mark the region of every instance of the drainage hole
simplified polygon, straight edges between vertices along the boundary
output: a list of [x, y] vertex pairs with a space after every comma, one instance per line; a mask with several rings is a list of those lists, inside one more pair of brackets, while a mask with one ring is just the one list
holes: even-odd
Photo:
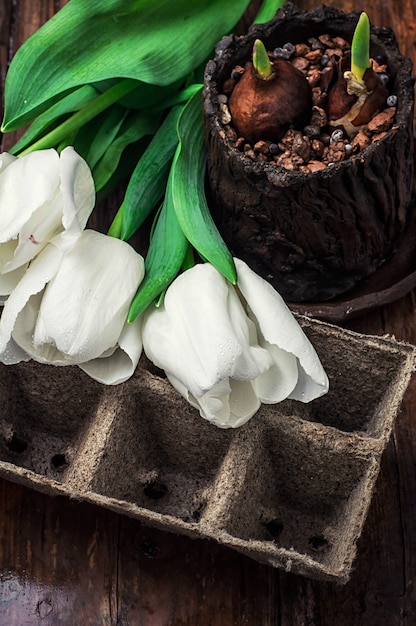
[[159, 552], [159, 548], [157, 544], [151, 539], [143, 539], [139, 546], [144, 555], [150, 558], [156, 558]]
[[329, 544], [326, 538], [322, 535], [319, 535], [311, 537], [310, 538], [308, 542], [312, 549], [318, 551], [324, 550], [324, 549], [328, 547]]
[[12, 437], [6, 443], [7, 446], [10, 451], [13, 452], [20, 454], [24, 452], [27, 448], [28, 446], [28, 442], [23, 439], [19, 437], [14, 433], [13, 433]]
[[273, 539], [277, 539], [281, 534], [283, 530], [284, 527], [282, 522], [278, 519], [273, 519], [263, 524], [264, 525], [270, 534], [273, 538]]
[[61, 453], [59, 453], [54, 455], [51, 459], [51, 464], [53, 468], [58, 469], [63, 469], [67, 467], [68, 466], [68, 462], [65, 455]]
[[145, 485], [143, 489], [144, 495], [151, 499], [157, 500], [163, 498], [167, 491], [167, 486], [162, 482], [157, 480], [153, 480]]

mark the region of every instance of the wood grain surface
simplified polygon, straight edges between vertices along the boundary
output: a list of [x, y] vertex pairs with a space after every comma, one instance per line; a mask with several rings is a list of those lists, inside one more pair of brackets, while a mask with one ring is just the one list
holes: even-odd
[[[0, 479], [0, 626], [185, 626], [414, 626], [416, 622], [416, 382], [415, 378], [408, 388], [393, 436], [384, 455], [376, 490], [358, 549], [358, 555], [350, 582], [344, 586], [313, 581], [265, 566], [207, 540], [193, 540], [145, 527], [138, 522], [97, 507], [60, 497], [52, 498]], [[65, 0], [0, 0], [0, 67], [2, 83], [12, 55], [26, 38], [65, 4]], [[375, 26], [391, 25], [400, 41], [401, 51], [411, 57], [416, 66], [416, 3], [412, 0], [334, 0], [333, 5], [344, 10], [366, 10]], [[411, 293], [397, 302], [350, 322], [350, 328], [372, 334], [386, 334], [416, 344], [416, 294]], [[301, 0], [297, 6], [312, 8], [319, 3], [315, 0]], [[109, 213], [100, 216], [101, 226], [106, 227], [109, 217]], [[13, 136], [3, 142], [4, 150], [13, 143]]]

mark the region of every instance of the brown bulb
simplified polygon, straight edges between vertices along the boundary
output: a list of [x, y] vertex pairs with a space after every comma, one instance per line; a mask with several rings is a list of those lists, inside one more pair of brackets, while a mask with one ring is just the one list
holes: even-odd
[[383, 109], [386, 103], [387, 98], [389, 94], [387, 87], [382, 82], [377, 74], [370, 67], [364, 74], [363, 79], [367, 89], [370, 93], [365, 100], [357, 116], [352, 121], [353, 126], [359, 126], [368, 123], [376, 113]]
[[323, 76], [323, 80], [327, 83], [324, 89], [327, 94], [327, 103], [326, 108], [329, 121], [337, 120], [347, 114], [357, 100], [357, 96], [347, 93], [347, 83], [344, 77], [344, 72], [347, 66], [347, 57], [341, 62], [332, 57], [328, 67], [328, 71]]
[[354, 94], [349, 94], [347, 90], [347, 79], [343, 76], [352, 75], [348, 71], [344, 74], [346, 59], [343, 59], [343, 63], [334, 63], [330, 70], [324, 78], [326, 82], [327, 102], [327, 108], [328, 118], [332, 125], [342, 124], [350, 135], [357, 131], [359, 127], [369, 122], [376, 113], [382, 110], [388, 96], [388, 91], [376, 72], [369, 68], [364, 73], [361, 89], [357, 82]]
[[290, 126], [302, 126], [310, 116], [312, 103], [311, 91], [305, 76], [288, 62], [277, 58], [273, 63], [273, 75], [267, 79], [260, 78], [255, 72], [252, 62], [248, 61], [245, 66], [245, 71], [232, 91], [229, 101], [229, 108], [233, 125], [238, 134], [243, 137], [252, 144], [260, 140], [279, 141]]

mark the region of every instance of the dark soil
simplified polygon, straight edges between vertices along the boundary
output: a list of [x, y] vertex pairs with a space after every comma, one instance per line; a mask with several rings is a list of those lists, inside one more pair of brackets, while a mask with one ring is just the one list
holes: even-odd
[[[309, 173], [324, 169], [333, 164], [344, 160], [368, 147], [370, 144], [383, 138], [394, 123], [396, 111], [397, 98], [394, 94], [390, 94], [383, 109], [373, 116], [370, 122], [357, 128], [355, 136], [348, 135], [344, 128], [334, 126], [329, 124], [326, 110], [327, 94], [322, 87], [323, 78], [330, 68], [332, 62], [341, 62], [344, 56], [350, 53], [350, 43], [340, 36], [331, 37], [328, 33], [317, 37], [310, 38], [307, 43], [294, 44], [290, 42], [269, 52], [270, 59], [281, 58], [287, 60], [306, 77], [312, 92], [312, 100], [313, 104], [311, 117], [303, 128], [290, 128], [278, 142], [261, 140], [253, 144], [237, 134], [233, 126], [232, 117], [228, 108], [228, 99], [245, 68], [236, 65], [222, 87], [224, 93], [219, 96], [222, 113], [222, 122], [229, 139], [249, 158], [265, 162], [274, 162], [288, 170], [299, 171]], [[389, 85], [390, 78], [385, 58], [371, 59], [372, 69], [379, 75], [384, 84]]]

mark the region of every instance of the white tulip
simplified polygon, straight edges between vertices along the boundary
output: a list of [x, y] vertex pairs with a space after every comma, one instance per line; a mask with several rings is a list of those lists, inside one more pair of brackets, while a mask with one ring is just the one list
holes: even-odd
[[91, 230], [84, 230], [70, 245], [64, 236], [57, 236], [30, 264], [24, 275], [7, 300], [0, 321], [0, 362], [12, 364], [32, 358], [38, 362], [56, 365], [77, 365], [92, 377], [106, 384], [118, 384], [133, 375], [142, 351], [140, 319], [130, 325], [126, 321], [131, 302], [144, 275], [144, 260], [128, 243]]
[[88, 165], [71, 147], [67, 147], [59, 154], [53, 149], [35, 151], [19, 158], [6, 153], [0, 154], [0, 295], [5, 296], [9, 295], [26, 270], [28, 263], [38, 255], [54, 236], [58, 234], [77, 235], [84, 229], [88, 218], [94, 206], [95, 198], [94, 182]]
[[163, 305], [158, 308], [152, 307], [145, 313], [142, 331], [144, 351], [157, 367], [163, 369], [173, 386], [200, 412], [201, 416], [220, 427], [237, 427], [248, 421], [256, 412], [262, 403], [276, 403], [288, 398], [308, 402], [328, 392], [328, 379], [315, 350], [279, 294], [264, 280], [257, 275], [241, 260], [235, 259], [238, 278], [238, 289], [233, 288], [211, 264], [199, 264], [180, 275], [167, 290]]

